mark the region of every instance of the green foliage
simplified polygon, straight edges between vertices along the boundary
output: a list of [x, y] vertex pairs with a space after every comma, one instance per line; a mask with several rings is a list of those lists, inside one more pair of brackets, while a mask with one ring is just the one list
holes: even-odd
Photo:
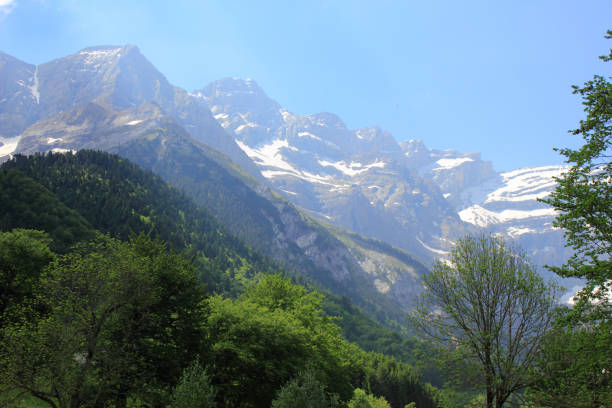
[[312, 350], [309, 344], [306, 330], [292, 317], [281, 311], [273, 312], [253, 303], [213, 297], [209, 302], [210, 313], [206, 322], [207, 336], [211, 344], [210, 356], [206, 359], [210, 362], [213, 374], [213, 383], [219, 388], [218, 399], [220, 405], [229, 406], [260, 407], [269, 406], [276, 390], [303, 367]]
[[[44, 187], [38, 186], [36, 191], [49, 189], [53, 194], [45, 193], [51, 198], [44, 198], [55, 202], [60, 201], [83, 216], [93, 227], [102, 232], [124, 240], [135, 234], [143, 233], [166, 242], [174, 249], [185, 252], [188, 257], [195, 259], [201, 280], [205, 282], [211, 291], [222, 292], [240, 292], [240, 283], [234, 276], [253, 276], [255, 271], [266, 272], [276, 270], [271, 262], [249, 248], [226, 231], [208, 212], [197, 207], [191, 200], [156, 176], [117, 156], [102, 152], [84, 150], [73, 154], [38, 154], [30, 157], [16, 156], [1, 166], [5, 169], [17, 169]], [[47, 225], [35, 223], [37, 227], [47, 231]], [[16, 190], [24, 189], [22, 184], [16, 183]]]
[[440, 353], [433, 345], [414, 336], [409, 336], [396, 329], [390, 329], [369, 318], [346, 297], [340, 297], [329, 294], [322, 301], [322, 306], [328, 316], [339, 316], [335, 323], [342, 328], [343, 335], [347, 340], [355, 343], [364, 350], [384, 354], [416, 368], [422, 381], [441, 387], [445, 381], [445, 375], [436, 363], [436, 356]]
[[375, 353], [368, 353], [364, 360], [364, 381], [358, 385], [375, 395], [384, 397], [392, 407], [402, 408], [406, 405], [414, 402], [420, 407], [433, 407], [436, 394], [433, 389], [424, 385], [420, 379], [418, 374], [413, 368], [390, 357]]
[[542, 349], [542, 353], [537, 361], [536, 372], [538, 380], [527, 392], [529, 399], [535, 406], [542, 407], [568, 408], [607, 407], [612, 406], [612, 376], [611, 372], [612, 362], [612, 328], [608, 322], [595, 327], [584, 326], [575, 328], [562, 326], [555, 327], [548, 335]]
[[358, 388], [354, 390], [353, 398], [348, 402], [347, 407], [350, 408], [390, 408], [390, 406], [384, 398], [380, 397], [376, 397], [372, 395], [365, 392], [364, 390]]
[[75, 243], [87, 239], [92, 239], [95, 235], [92, 227], [81, 215], [67, 207], [48, 190], [20, 172], [15, 170], [0, 170], [0, 230], [7, 231], [15, 228], [38, 229], [48, 232], [53, 241], [49, 245], [55, 252], [64, 252]]
[[[346, 335], [373, 350], [385, 350], [409, 361], [416, 361], [410, 352], [413, 342], [369, 320], [347, 298], [325, 297], [277, 275], [266, 275], [280, 269], [230, 235], [207, 213], [158, 178], [120, 158], [106, 153], [82, 151], [76, 154], [54, 154], [18, 157], [4, 164], [2, 172], [13, 172], [16, 192], [22, 185], [48, 195], [44, 199], [80, 217], [73, 209], [86, 216], [84, 224], [119, 238], [134, 237], [127, 245], [107, 238], [92, 244], [82, 244], [53, 263], [42, 280], [22, 291], [36, 302], [20, 302], [3, 334], [10, 340], [0, 346], [2, 379], [0, 383], [59, 403], [57, 395], [69, 395], [85, 404], [105, 403], [120, 406], [165, 406], [184, 368], [199, 354], [209, 367], [208, 375], [218, 390], [216, 401], [222, 406], [268, 406], [281, 386], [311, 366], [317, 371], [317, 379], [330, 392], [348, 401], [355, 387], [377, 387], [380, 381], [390, 381], [395, 385], [381, 388], [380, 394], [397, 405], [419, 400], [419, 407], [434, 407], [432, 390], [420, 383], [404, 363], [384, 363], [393, 373], [378, 377], [370, 356], [344, 340], [336, 322], [344, 325]], [[196, 274], [213, 291], [238, 300], [216, 297], [202, 304], [202, 288], [197, 285], [193, 267], [185, 258], [194, 260]], [[46, 296], [52, 282], [67, 295]], [[167, 240], [180, 256], [145, 235]], [[64, 252], [83, 236], [76, 234], [62, 246]], [[96, 352], [83, 360], [85, 344], [92, 344]], [[102, 324], [99, 332], [92, 329], [87, 314]], [[128, 302], [109, 309], [109, 302], [122, 298]], [[129, 287], [134, 296], [122, 296]], [[309, 284], [309, 278], [302, 277], [301, 282]], [[92, 361], [85, 370], [84, 361]], [[53, 232], [49, 236], [59, 242]]]
[[[249, 299], [253, 292], [235, 301], [218, 297], [211, 298], [209, 302], [210, 312], [206, 324], [211, 345], [210, 360], [214, 375], [213, 380], [219, 390], [218, 401], [229, 406], [268, 407], [280, 387], [309, 366], [321, 372], [321, 379], [332, 393], [337, 393], [342, 397], [350, 396], [352, 379], [358, 375], [357, 365], [359, 350], [342, 339], [337, 328], [320, 315], [320, 311], [312, 308], [311, 300], [316, 298], [304, 293], [302, 289], [290, 289], [287, 293], [298, 294], [299, 298], [280, 300], [287, 308], [271, 308], [261, 304], [270, 304], [274, 296], [262, 299], [258, 304]], [[320, 319], [306, 320], [299, 311], [303, 306]], [[274, 276], [260, 284], [264, 286], [279, 278]], [[266, 292], [262, 288], [254, 292]]]
[[[576, 298], [577, 304], [574, 317], [594, 320], [605, 319], [609, 320], [612, 313], [612, 205], [612, 188], [610, 183], [612, 176], [611, 150], [612, 144], [612, 84], [609, 78], [597, 75], [581, 87], [574, 86], [574, 92], [582, 97], [586, 119], [580, 121], [580, 126], [570, 133], [583, 137], [584, 144], [577, 150], [567, 148], [558, 150], [572, 166], [569, 171], [556, 179], [558, 185], [549, 198], [543, 201], [552, 205], [559, 213], [554, 223], [556, 227], [564, 228], [567, 243], [575, 252], [564, 266], [550, 268], [561, 276], [585, 278], [587, 282]], [[589, 313], [585, 316], [580, 316], [582, 308], [594, 302], [600, 305], [597, 313]], [[608, 62], [612, 59], [612, 49], [608, 55], [599, 58]], [[612, 38], [612, 30], [608, 30], [606, 38]]]
[[[537, 406], [552, 407], [606, 407], [612, 405], [612, 361], [611, 357], [612, 343], [612, 248], [612, 189], [610, 183], [612, 176], [611, 148], [612, 144], [612, 88], [611, 77], [596, 76], [581, 87], [574, 86], [574, 92], [582, 97], [586, 119], [580, 121], [580, 126], [570, 133], [582, 136], [584, 143], [579, 149], [556, 149], [566, 157], [566, 162], [572, 165], [568, 172], [556, 179], [558, 185], [549, 198], [543, 201], [553, 205], [558, 212], [554, 225], [565, 229], [566, 244], [574, 249], [574, 254], [564, 266], [549, 268], [562, 276], [584, 278], [587, 284], [573, 299], [575, 303], [571, 309], [564, 311], [558, 320], [558, 324], [547, 339], [536, 369], [539, 381], [528, 390], [529, 397]], [[612, 49], [609, 54], [600, 58], [607, 62], [612, 61]], [[612, 39], [612, 31], [608, 29], [606, 38]]]
[[192, 364], [185, 369], [178, 384], [172, 392], [170, 408], [212, 408], [216, 406], [214, 401], [215, 391], [205, 370], [196, 360]]
[[[525, 387], [529, 382], [529, 372], [545, 334], [552, 322], [557, 288], [546, 284], [521, 253], [509, 247], [499, 238], [484, 235], [476, 238], [468, 237], [458, 241], [451, 254], [449, 262], [436, 261], [431, 272], [424, 277], [427, 290], [413, 315], [413, 321], [431, 338], [448, 347], [462, 364], [463, 376], [477, 373], [476, 380], [485, 387], [488, 407], [501, 407], [511, 394]], [[466, 364], [474, 366], [466, 371]]]
[[305, 287], [291, 283], [289, 279], [285, 278], [278, 274], [262, 276], [259, 282], [250, 286], [241, 298], [264, 307], [271, 311], [281, 310], [290, 314], [301, 322], [304, 327], [314, 330], [323, 331], [331, 335], [340, 336], [339, 328], [328, 315], [326, 315], [322, 308], [323, 295], [315, 291], [307, 291]]
[[329, 393], [338, 395], [344, 402], [350, 398], [355, 387], [363, 387], [392, 401], [392, 406], [400, 408], [412, 401], [416, 401], [420, 407], [434, 407], [434, 391], [425, 387], [413, 369], [389, 357], [363, 352], [343, 339], [338, 328], [331, 319], [322, 312], [320, 295], [293, 284], [278, 275], [267, 275], [247, 290], [243, 296], [235, 301], [219, 298], [211, 298], [209, 306], [210, 314], [206, 325], [212, 349], [207, 359], [211, 364], [213, 381], [219, 388], [218, 401], [228, 406], [267, 407], [280, 387], [291, 379], [295, 380], [289, 389], [295, 391], [304, 387], [304, 383], [294, 378], [305, 370], [316, 370], [317, 379]]
[[[110, 400], [121, 406], [130, 394], [141, 394], [146, 401], [148, 391], [176, 383], [182, 369], [190, 359], [190, 353], [198, 352], [200, 338], [198, 309], [201, 293], [197, 288], [192, 268], [173, 254], [161, 253], [164, 247], [140, 237], [130, 245], [107, 239], [78, 247], [76, 251], [59, 257], [51, 263], [41, 278], [38, 302], [46, 306], [44, 313], [25, 313], [19, 308], [11, 318], [12, 324], [5, 326], [1, 333], [3, 341], [0, 347], [0, 383], [27, 392], [57, 407], [80, 406], [86, 402], [95, 405]], [[150, 402], [159, 407], [163, 389]]]
[[272, 408], [330, 408], [339, 407], [338, 396], [334, 394], [328, 395], [323, 384], [317, 380], [314, 370], [307, 370], [295, 378], [290, 381], [281, 388], [272, 402]]
[[15, 229], [9, 232], [0, 232], [0, 327], [4, 326], [4, 312], [11, 307], [17, 307], [28, 298], [32, 297], [40, 275], [44, 267], [55, 258], [49, 247], [50, 239], [45, 232], [33, 230]]

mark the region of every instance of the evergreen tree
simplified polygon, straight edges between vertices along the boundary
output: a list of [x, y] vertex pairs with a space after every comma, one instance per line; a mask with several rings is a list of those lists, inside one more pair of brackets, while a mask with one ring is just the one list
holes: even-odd
[[363, 390], [358, 388], [354, 390], [353, 398], [348, 402], [347, 407], [350, 408], [390, 408], [390, 406], [384, 398], [380, 397], [376, 397], [372, 395], [367, 393]]
[[211, 383], [206, 371], [196, 360], [190, 366], [185, 369], [178, 384], [174, 389], [171, 398], [171, 403], [169, 408], [212, 408], [216, 406], [214, 400], [215, 394], [215, 390]]
[[307, 370], [294, 379], [290, 381], [280, 389], [272, 403], [272, 408], [332, 408], [339, 407], [338, 396], [334, 394], [328, 395], [323, 384], [318, 381], [313, 370]]

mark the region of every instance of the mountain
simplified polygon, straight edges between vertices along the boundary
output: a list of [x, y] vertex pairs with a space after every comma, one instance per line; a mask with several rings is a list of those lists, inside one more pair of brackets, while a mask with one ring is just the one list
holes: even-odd
[[0, 140], [5, 146], [0, 151], [3, 155], [12, 153], [11, 148], [15, 148], [21, 133], [29, 126], [41, 120], [45, 120], [90, 102], [118, 111], [132, 108], [144, 103], [155, 104], [191, 133], [195, 138], [224, 153], [253, 174], [257, 174], [255, 167], [233, 140], [217, 123], [206, 106], [200, 103], [181, 88], [173, 86], [140, 52], [136, 46], [127, 45], [122, 47], [111, 46], [89, 47], [69, 56], [35, 66], [27, 64], [5, 54], [0, 54], [0, 77], [3, 83], [0, 92], [0, 108], [3, 113], [0, 119]]
[[19, 135], [27, 126], [35, 121], [36, 106], [39, 99], [36, 67], [21, 61], [0, 51], [0, 158], [9, 154], [15, 149], [19, 139]]
[[[2, 54], [0, 100], [3, 105], [1, 151], [7, 154], [98, 149], [122, 155], [184, 190], [195, 202], [215, 216], [229, 231], [259, 251], [341, 295], [345, 295], [382, 319], [401, 320], [422, 288], [420, 277], [430, 260], [446, 254], [457, 238], [483, 227], [465, 212], [474, 205], [496, 212], [491, 203], [479, 202], [474, 192], [499, 187], [504, 178], [476, 153], [430, 150], [421, 142], [397, 143], [391, 134], [377, 127], [352, 130], [331, 112], [304, 116], [292, 114], [266, 95], [253, 80], [223, 79], [191, 94], [170, 84], [134, 46], [117, 47], [92, 47], [36, 67]], [[557, 259], [560, 246], [558, 231], [550, 231], [537, 216], [529, 226], [523, 226], [524, 217], [517, 224], [489, 223], [485, 227], [512, 237], [520, 236], [530, 253], [547, 255], [537, 259]]]
[[469, 231], [432, 180], [422, 178], [408, 163], [400, 146], [391, 134], [376, 127], [351, 130], [334, 114], [324, 113], [305, 116], [294, 115], [269, 98], [254, 81], [232, 78], [214, 82], [193, 94], [208, 105], [221, 126], [233, 134], [237, 143], [258, 167], [271, 186], [297, 205], [322, 219], [365, 235], [377, 238], [408, 250], [427, 262], [439, 254], [441, 249], [449, 249], [453, 240]]
[[566, 169], [562, 166], [554, 166], [520, 169], [502, 173], [495, 171], [492, 162], [482, 160], [480, 153], [464, 153], [452, 150], [428, 149], [421, 139], [397, 143], [391, 134], [377, 127], [351, 130], [336, 115], [325, 113], [303, 116], [292, 114], [273, 100], [251, 79], [226, 78], [212, 83], [193, 94], [208, 105], [221, 126], [232, 133], [237, 143], [259, 168], [269, 183], [288, 199], [323, 220], [390, 243], [416, 254], [426, 261], [444, 255], [458, 237], [484, 229], [502, 235], [523, 247], [537, 265], [559, 264], [569, 256], [561, 231], [552, 227], [554, 210], [536, 200], [547, 196], [555, 185], [553, 178]]
[[[553, 179], [568, 170], [567, 166], [546, 166], [516, 169], [508, 172], [495, 172], [490, 162], [482, 160], [479, 153], [463, 153], [452, 150], [441, 151], [427, 148], [420, 139], [400, 143], [407, 158], [412, 162], [419, 173], [435, 181], [446, 199], [452, 204], [463, 221], [496, 234], [500, 234], [513, 241], [526, 251], [536, 265], [559, 265], [571, 256], [571, 250], [566, 248], [562, 230], [553, 227], [552, 223], [556, 215], [553, 208], [536, 200], [547, 197], [557, 184]], [[552, 278], [552, 274], [541, 268], [543, 274]], [[574, 285], [575, 281], [565, 281]]]
[[[181, 316], [200, 319], [195, 324], [207, 331], [188, 331], [195, 336], [171, 343], [169, 358], [181, 358], [181, 364], [186, 365], [198, 351], [205, 353], [210, 375], [219, 383], [233, 384], [242, 379], [245, 371], [253, 372], [252, 360], [259, 366], [290, 366], [293, 371], [280, 378], [264, 370], [249, 378], [258, 387], [279, 387], [298, 371], [290, 344], [315, 339], [297, 352], [300, 358], [321, 357], [322, 366], [332, 374], [325, 377], [336, 386], [340, 375], [350, 368], [350, 375], [340, 377], [353, 387], [371, 387], [373, 392], [387, 397], [394, 407], [402, 407], [412, 400], [426, 407], [434, 407], [437, 390], [421, 381], [417, 371], [393, 358], [363, 351], [345, 342], [341, 335], [368, 351], [374, 350], [395, 355], [405, 361], [415, 361], [414, 349], [429, 350], [428, 346], [384, 327], [367, 318], [345, 298], [334, 296], [325, 291], [311, 294], [311, 280], [293, 274], [295, 281], [302, 282], [306, 288], [295, 286], [279, 276], [262, 276], [285, 272], [277, 264], [253, 250], [231, 234], [206, 211], [199, 208], [190, 198], [155, 175], [118, 156], [98, 151], [82, 150], [78, 152], [39, 154], [28, 156], [17, 155], [0, 167], [0, 233], [19, 226], [45, 230], [58, 247], [71, 253], [68, 258], [61, 258], [62, 266], [72, 259], [91, 265], [92, 250], [101, 266], [109, 253], [100, 251], [100, 245], [67, 248], [65, 238], [70, 235], [71, 245], [99, 237], [100, 232], [122, 240], [142, 232], [167, 243], [173, 250], [164, 261], [156, 257], [165, 250], [143, 237], [132, 238], [130, 245], [144, 255], [137, 262], [149, 257], [157, 261], [140, 267], [161, 272], [157, 279], [169, 290], [154, 290], [155, 306], [145, 312], [170, 319], [160, 323], [145, 336], [139, 331], [130, 342], [129, 356], [140, 339], [148, 345], [154, 339], [150, 369], [157, 378], [166, 379], [170, 366], [159, 358], [174, 330], [186, 330], [189, 324]], [[120, 324], [105, 326], [106, 331], [117, 329], [118, 339], [125, 340], [126, 322], [135, 313], [134, 322], [141, 329], [143, 320], [141, 310], [134, 307], [121, 317]], [[184, 274], [195, 288], [192, 272], [207, 285], [208, 292], [218, 294], [205, 300], [200, 287], [195, 293], [176, 276]], [[225, 319], [219, 302], [229, 305], [261, 304], [261, 308], [246, 307], [241, 315], [231, 313]], [[27, 284], [9, 286], [25, 297], [30, 297], [37, 277], [30, 275]], [[284, 329], [288, 318], [292, 328], [301, 322], [314, 330], [288, 336]], [[130, 360], [128, 378], [134, 377], [134, 364], [148, 363], [149, 353], [142, 353], [137, 360]], [[95, 285], [94, 293], [123, 289], [120, 283], [114, 281], [112, 288]], [[143, 395], [157, 403], [164, 394], [148, 392], [156, 385], [149, 385]], [[235, 389], [245, 395], [250, 388], [242, 381]], [[347, 358], [342, 361], [331, 346], [345, 350]], [[75, 308], [63, 313], [61, 323], [75, 315]], [[193, 306], [200, 302], [206, 305], [206, 312], [201, 314]], [[252, 406], [269, 406], [273, 393], [269, 393], [268, 400]], [[183, 304], [180, 295], [190, 296], [193, 303]], [[77, 289], [86, 293], [90, 287], [76, 283]], [[181, 371], [174, 369], [171, 379], [176, 382]], [[238, 351], [245, 351], [247, 360], [234, 356]], [[69, 284], [64, 294], [75, 287], [73, 280], [67, 279]], [[178, 268], [168, 268], [168, 262], [181, 262]], [[9, 304], [17, 298], [14, 293], [8, 293]], [[261, 318], [267, 316], [271, 321], [261, 326]], [[281, 310], [290, 311], [294, 319], [282, 314]], [[183, 309], [175, 309], [176, 302], [185, 305]], [[177, 349], [188, 354], [177, 357]], [[27, 321], [36, 321], [38, 312]], [[175, 250], [191, 261], [174, 254]], [[33, 365], [46, 364], [38, 359]], [[162, 375], [154, 371], [162, 366]], [[135, 391], [121, 389], [121, 394]], [[67, 361], [74, 360], [70, 351]], [[103, 344], [111, 344], [111, 336]], [[22, 370], [16, 376], [22, 380]], [[390, 381], [397, 387], [388, 387]]]
[[[401, 321], [405, 310], [410, 308], [415, 294], [421, 290], [420, 276], [426, 269], [417, 259], [388, 245], [374, 244], [367, 239], [324, 225], [298, 210], [295, 206], [258, 181], [259, 171], [225, 130], [219, 126], [206, 105], [201, 100], [167, 84], [133, 47], [113, 48], [89, 48], [71, 56], [39, 66], [40, 107], [34, 122], [20, 132], [16, 148], [11, 154], [33, 154], [37, 152], [61, 152], [96, 149], [117, 153], [156, 173], [194, 198], [198, 205], [211, 212], [231, 233], [248, 242], [251, 246], [296, 272], [306, 275], [338, 294], [348, 296], [361, 306], [384, 321], [389, 319]], [[71, 82], [76, 74], [70, 97], [52, 94], [50, 83]], [[240, 154], [233, 153], [231, 158], [216, 148], [224, 145], [208, 143], [209, 139], [225, 139], [224, 146], [234, 145]], [[197, 108], [213, 123], [195, 119], [188, 123], [190, 112], [183, 114], [186, 106]], [[251, 169], [236, 165], [236, 157], [249, 159]], [[44, 104], [53, 98], [56, 109]], [[144, 75], [131, 75], [137, 69], [144, 70]], [[56, 87], [58, 92], [66, 91], [63, 84]], [[175, 96], [173, 100], [168, 97], [170, 90]]]

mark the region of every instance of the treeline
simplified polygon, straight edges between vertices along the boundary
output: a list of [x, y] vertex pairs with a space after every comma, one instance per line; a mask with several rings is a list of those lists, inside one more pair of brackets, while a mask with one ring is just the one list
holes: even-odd
[[[437, 391], [420, 380], [417, 371], [391, 357], [364, 351], [346, 340], [337, 322], [352, 330], [351, 338], [371, 341], [377, 325], [366, 320], [346, 299], [328, 298], [280, 276], [280, 268], [227, 233], [209, 214], [192, 204], [190, 200], [152, 174], [114, 155], [86, 151], [75, 154], [53, 154], [14, 158], [0, 168], [0, 248], [2, 272], [0, 378], [3, 399], [35, 398], [53, 406], [174, 406], [200, 392], [215, 406], [278, 407], [303, 395], [320, 395], [322, 406], [404, 406], [414, 401], [418, 407], [436, 407]], [[347, 316], [346, 322], [331, 317], [336, 311]]]
[[[324, 397], [325, 406], [341, 406], [362, 394], [354, 389], [365, 389], [399, 407], [415, 401], [420, 406], [434, 406], [435, 390], [421, 384], [415, 372], [407, 366], [382, 355], [365, 352], [342, 338], [339, 328], [320, 306], [322, 297], [277, 275], [265, 275], [235, 300], [218, 295], [208, 296], [196, 277], [194, 266], [180, 254], [170, 251], [161, 243], [141, 234], [125, 243], [102, 235], [90, 242], [79, 244], [66, 254], [58, 255], [49, 250], [47, 234], [37, 231], [17, 229], [0, 234], [0, 261], [5, 272], [11, 272], [3, 281], [3, 299], [0, 355], [1, 379], [4, 398], [19, 397], [23, 392], [57, 407], [106, 406], [176, 406], [183, 374], [197, 364], [206, 380], [202, 387], [212, 390], [209, 403], [228, 407], [268, 407], [285, 392], [306, 393], [318, 390]], [[295, 390], [294, 384], [310, 374], [310, 390]]]

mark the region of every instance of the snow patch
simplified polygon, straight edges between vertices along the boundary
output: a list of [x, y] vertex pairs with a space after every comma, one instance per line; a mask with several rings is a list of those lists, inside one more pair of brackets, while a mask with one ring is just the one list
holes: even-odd
[[56, 153], [67, 153], [69, 152], [76, 153], [76, 150], [72, 149], [58, 148], [55, 148], [51, 149], [51, 152]]
[[516, 238], [524, 234], [535, 233], [539, 232], [534, 229], [530, 228], [509, 227], [507, 230], [508, 234], [513, 238]]
[[430, 251], [439, 255], [446, 256], [448, 256], [450, 252], [439, 249], [436, 249], [431, 247], [426, 244], [420, 239], [417, 237], [416, 236], [417, 241], [426, 249]]
[[286, 110], [281, 108], [279, 111], [284, 121], [286, 122], [290, 119], [295, 119], [295, 115]]
[[143, 122], [143, 120], [133, 120], [131, 121], [126, 123], [126, 125], [131, 126], [133, 126]]
[[299, 171], [296, 169], [282, 157], [281, 150], [283, 148], [289, 148], [288, 142], [287, 140], [275, 139], [272, 143], [256, 148], [252, 148], [237, 139], [236, 142], [238, 145], [258, 166], [267, 167], [288, 171], [292, 173], [299, 174]]
[[298, 137], [308, 137], [314, 139], [318, 141], [322, 141], [322, 139], [320, 137], [316, 136], [309, 132], [298, 132]]
[[20, 135], [15, 137], [9, 138], [4, 138], [0, 137], [0, 143], [2, 143], [2, 145], [0, 145], [0, 156], [5, 156], [10, 154], [14, 152], [17, 146], [20, 139]]
[[485, 202], [500, 201], [509, 201], [513, 202], [522, 201], [530, 201], [547, 197], [557, 184], [553, 177], [559, 177], [563, 172], [567, 171], [568, 166], [547, 166], [536, 168], [523, 168], [501, 174], [504, 184], [488, 195]]
[[460, 157], [458, 158], [443, 158], [436, 161], [439, 167], [433, 170], [447, 169], [450, 169], [458, 166], [466, 162], [470, 162], [475, 160], [469, 157]]
[[301, 179], [311, 183], [321, 184], [335, 187], [336, 185], [328, 181], [330, 178], [328, 177], [317, 175], [307, 172], [296, 172], [286, 171], [268, 170], [260, 172], [264, 177], [268, 179], [284, 176], [289, 176]]
[[260, 126], [256, 124], [251, 122], [248, 122], [237, 127], [234, 131], [236, 134], [240, 133], [244, 130], [248, 128], [255, 128]]
[[61, 138], [47, 138], [47, 142], [46, 142], [48, 145], [57, 143], [58, 142], [63, 142], [63, 139]]
[[97, 65], [107, 60], [117, 58], [121, 56], [121, 48], [117, 48], [115, 49], [89, 50], [84, 50], [80, 51], [78, 55], [84, 56], [83, 63], [90, 65]]
[[33, 80], [33, 84], [30, 88], [33, 97], [38, 105], [40, 102], [39, 84], [38, 73], [38, 64], [35, 69]]
[[372, 168], [385, 168], [385, 163], [381, 161], [377, 161], [368, 165], [364, 165], [358, 162], [345, 163], [345, 161], [333, 162], [319, 160], [318, 162], [321, 166], [326, 167], [333, 167], [335, 168], [344, 174], [350, 177], [354, 176], [367, 171]]
[[553, 208], [547, 208], [531, 210], [505, 210], [498, 212], [488, 210], [479, 205], [474, 205], [457, 213], [463, 221], [479, 226], [485, 227], [491, 224], [498, 224], [510, 221], [539, 217], [553, 217], [557, 214]]

